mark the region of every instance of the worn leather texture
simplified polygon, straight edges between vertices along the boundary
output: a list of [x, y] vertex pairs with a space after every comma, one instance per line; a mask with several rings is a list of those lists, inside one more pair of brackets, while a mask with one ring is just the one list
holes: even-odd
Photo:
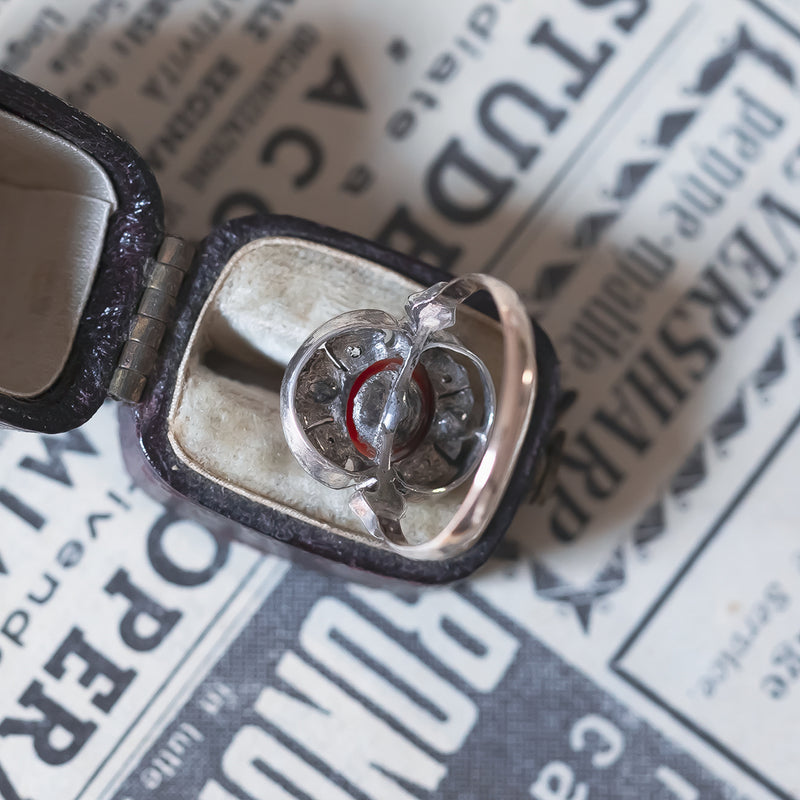
[[[104, 126], [45, 91], [8, 73], [0, 72], [0, 108], [66, 139], [96, 160], [109, 176], [118, 200], [117, 210], [111, 215], [98, 269], [70, 352], [60, 376], [46, 391], [36, 397], [21, 399], [0, 393], [0, 423], [17, 428], [50, 433], [60, 432], [80, 426], [93, 415], [105, 399], [111, 377], [125, 340], [141, 293], [144, 271], [148, 258], [154, 255], [163, 237], [163, 206], [157, 183], [146, 164], [130, 145]], [[41, 236], [47, 236], [47, 219], [42, 219]]]
[[469, 575], [489, 558], [528, 492], [535, 463], [544, 446], [553, 423], [559, 396], [558, 362], [547, 334], [535, 325], [539, 386], [532, 419], [514, 472], [502, 502], [480, 541], [464, 554], [439, 562], [412, 561], [392, 552], [344, 538], [329, 531], [285, 515], [246, 498], [193, 470], [177, 457], [168, 439], [168, 413], [181, 360], [202, 307], [225, 264], [240, 247], [255, 239], [267, 236], [289, 236], [317, 242], [354, 254], [405, 275], [425, 286], [450, 277], [438, 270], [366, 240], [303, 220], [287, 217], [260, 217], [237, 219], [215, 231], [205, 240], [178, 300], [179, 313], [173, 329], [167, 333], [160, 358], [142, 403], [125, 412], [127, 432], [125, 449], [129, 470], [163, 498], [179, 504], [182, 512], [201, 517], [202, 522], [224, 532], [256, 531], [263, 549], [288, 555], [287, 543], [300, 550], [360, 570], [423, 584], [446, 583]]

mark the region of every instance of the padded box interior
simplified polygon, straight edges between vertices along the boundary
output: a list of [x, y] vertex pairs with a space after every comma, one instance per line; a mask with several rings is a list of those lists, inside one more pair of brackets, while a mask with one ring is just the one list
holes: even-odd
[[[350, 490], [332, 490], [317, 482], [300, 467], [286, 445], [279, 415], [279, 390], [284, 368], [300, 345], [322, 323], [343, 312], [363, 308], [381, 308], [401, 320], [406, 297], [421, 287], [399, 274], [361, 258], [314, 242], [290, 237], [270, 237], [256, 240], [239, 249], [225, 266], [199, 316], [179, 370], [168, 421], [170, 443], [180, 459], [211, 480], [256, 501], [346, 536], [374, 544], [348, 506]], [[502, 370], [502, 332], [489, 318], [467, 309], [459, 312], [458, 336], [482, 358], [492, 372], [496, 387]], [[403, 526], [412, 541], [425, 541], [445, 526], [463, 497], [466, 486], [451, 493], [410, 505]]]
[[6, 112], [0, 110], [0, 246], [3, 289], [0, 295], [0, 392], [23, 399], [40, 395], [57, 379], [67, 359], [97, 270], [109, 220], [118, 202], [107, 174], [92, 158], [59, 136]]

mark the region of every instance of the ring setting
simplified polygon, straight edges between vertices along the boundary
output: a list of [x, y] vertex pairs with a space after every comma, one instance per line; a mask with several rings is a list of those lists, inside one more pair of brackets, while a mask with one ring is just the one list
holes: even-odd
[[[529, 383], [523, 410], [514, 402], [519, 428], [511, 449], [518, 445], [532, 406], [535, 383], [532, 330], [520, 300], [509, 287], [488, 275], [466, 275], [410, 295], [405, 305], [405, 317], [399, 320], [386, 312], [374, 309], [346, 312], [324, 323], [305, 341], [289, 363], [281, 388], [281, 419], [288, 446], [302, 467], [322, 484], [335, 489], [352, 489], [348, 504], [375, 542], [413, 558], [442, 558], [471, 544], [479, 534], [474, 518], [466, 531], [454, 521], [443, 530], [431, 532], [422, 542], [403, 528], [408, 504], [423, 502], [452, 492], [473, 477], [473, 483], [457, 516], [486, 479], [487, 460], [495, 461], [499, 443], [510, 447], [506, 430], [508, 413], [498, 420], [498, 410], [508, 412], [508, 369], [519, 371], [510, 384]], [[490, 292], [504, 331], [504, 361], [500, 407], [492, 374], [483, 359], [463, 344], [453, 331], [459, 306], [478, 291]], [[518, 328], [509, 336], [508, 325]], [[513, 356], [509, 365], [509, 341]]]

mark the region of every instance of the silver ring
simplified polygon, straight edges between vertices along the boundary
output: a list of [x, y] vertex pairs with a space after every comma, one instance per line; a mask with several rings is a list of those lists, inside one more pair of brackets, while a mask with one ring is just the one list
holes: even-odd
[[[465, 551], [477, 541], [496, 511], [512, 473], [531, 415], [536, 392], [536, 368], [532, 325], [517, 293], [503, 282], [488, 275], [471, 274], [438, 284], [408, 297], [403, 321], [379, 310], [352, 311], [333, 318], [312, 333], [289, 362], [281, 387], [281, 417], [287, 444], [302, 467], [321, 483], [336, 489], [353, 488], [349, 506], [380, 544], [413, 559], [441, 560]], [[486, 364], [451, 333], [459, 306], [478, 291], [488, 291], [495, 305], [503, 334], [503, 369], [498, 392]], [[451, 491], [472, 479], [453, 518], [440, 530], [407, 537], [401, 522], [408, 502], [422, 502]]]

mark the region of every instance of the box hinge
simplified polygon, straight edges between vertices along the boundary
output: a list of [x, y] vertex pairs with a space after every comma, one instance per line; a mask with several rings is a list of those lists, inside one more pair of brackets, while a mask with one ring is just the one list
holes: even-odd
[[128, 337], [109, 387], [109, 395], [114, 399], [131, 403], [139, 402], [158, 355], [158, 351], [167, 326], [171, 322], [178, 293], [184, 278], [190, 267], [194, 249], [180, 238], [166, 235], [150, 268], [141, 300]]

